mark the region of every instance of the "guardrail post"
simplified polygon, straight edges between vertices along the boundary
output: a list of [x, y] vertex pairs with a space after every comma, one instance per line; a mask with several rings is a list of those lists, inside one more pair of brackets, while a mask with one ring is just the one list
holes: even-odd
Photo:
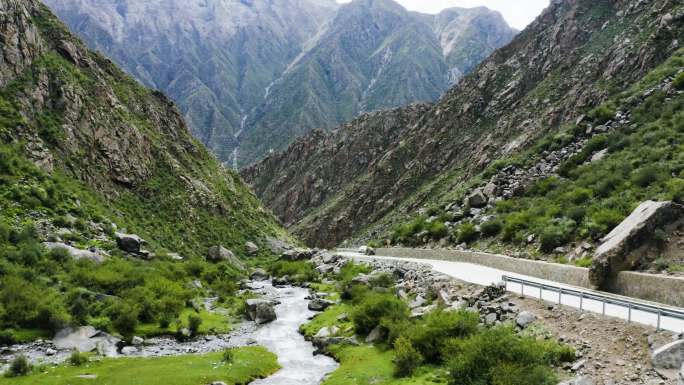
[[524, 281], [522, 281], [520, 282], [521, 288], [521, 292], [520, 294], [522, 298], [524, 295]]
[[540, 301], [543, 301], [543, 285], [540, 285], [539, 290], [539, 295]]
[[632, 305], [633, 304], [629, 303], [628, 310], [628, 320], [627, 320], [629, 324], [631, 321], [632, 309]]
[[581, 293], [580, 296], [580, 308], [579, 306], [580, 311], [583, 311], [583, 305], [584, 293]]
[[606, 303], [605, 299], [602, 299], [602, 315], [605, 316], [606, 314]]
[[561, 288], [560, 287], [558, 299], [558, 304], [561, 305], [562, 303], [562, 297], [563, 289]]
[[657, 315], [657, 326], [656, 330], [659, 331], [660, 331], [661, 321], [661, 312], [662, 312], [659, 308]]

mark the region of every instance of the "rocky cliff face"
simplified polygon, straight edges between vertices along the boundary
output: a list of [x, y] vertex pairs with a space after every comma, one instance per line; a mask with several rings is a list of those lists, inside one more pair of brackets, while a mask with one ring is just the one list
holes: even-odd
[[435, 16], [410, 13], [391, 0], [358, 0], [340, 7], [332, 0], [303, 0], [283, 2], [255, 1], [154, 1], [46, 0], [58, 15], [92, 47], [106, 54], [146, 85], [162, 90], [178, 102], [194, 134], [224, 161], [242, 166], [261, 158], [272, 149], [282, 149], [295, 138], [315, 128], [331, 128], [356, 117], [359, 113], [421, 101], [434, 101], [456, 80], [495, 49], [510, 41], [515, 33], [497, 13], [484, 9], [452, 9]]
[[[679, 47], [683, 24], [680, 2], [663, 0], [646, 3], [641, 1], [607, 1], [568, 0], [553, 2], [537, 20], [505, 47], [496, 51], [417, 120], [416, 124], [402, 131], [401, 138], [382, 144], [374, 149], [383, 155], [321, 205], [296, 217], [295, 232], [313, 244], [331, 246], [363, 230], [373, 232], [373, 226], [399, 211], [414, 211], [429, 197], [455, 191], [472, 176], [497, 159], [524, 149], [537, 138], [574, 122], [591, 108], [624, 89], [667, 58]], [[276, 214], [287, 222], [292, 221], [261, 188], [256, 189], [270, 207], [276, 207]], [[270, 175], [286, 175], [287, 164], [263, 162]], [[320, 164], [303, 162], [299, 166], [302, 174], [318, 169]], [[295, 184], [289, 193], [297, 197], [304, 187]], [[260, 171], [256, 175], [245, 173], [249, 180], [258, 182]]]
[[[0, 133], [3, 158], [2, 174], [24, 172], [19, 166], [5, 167], [14, 152], [40, 166], [45, 175], [33, 172], [22, 182], [27, 189], [34, 178], [36, 194], [51, 205], [43, 214], [49, 216], [61, 213], [56, 207], [61, 203], [46, 198], [41, 182], [47, 180], [61, 180], [66, 184], [81, 183], [88, 196], [95, 198], [112, 221], [116, 218], [171, 248], [197, 255], [211, 240], [241, 247], [247, 238], [277, 234], [278, 227], [236, 175], [223, 169], [201, 144], [193, 139], [175, 105], [161, 93], [144, 88], [105, 58], [90, 51], [63, 26], [41, 2], [33, 0], [7, 0], [0, 4]], [[233, 229], [217, 235], [214, 226]], [[16, 201], [18, 186], [12, 184], [9, 191], [14, 191]], [[28, 210], [35, 219], [40, 210]], [[14, 179], [1, 179], [5, 184]], [[4, 192], [0, 204], [5, 205]], [[47, 194], [58, 194], [48, 189]]]

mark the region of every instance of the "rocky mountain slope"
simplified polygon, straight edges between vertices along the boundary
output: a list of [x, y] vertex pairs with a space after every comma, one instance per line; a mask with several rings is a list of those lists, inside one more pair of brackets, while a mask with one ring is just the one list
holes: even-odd
[[[316, 146], [303, 153], [301, 144], [312, 140], [306, 137], [282, 154], [274, 155], [243, 173], [267, 204], [300, 236], [313, 244], [330, 247], [354, 235], [374, 238], [389, 237], [392, 223], [402, 223], [427, 212], [430, 207], [438, 207], [436, 215], [444, 210], [440, 205], [461, 206], [464, 195], [493, 174], [481, 174], [490, 165], [494, 170], [516, 155], [532, 155], [527, 150], [551, 151], [557, 148], [534, 145], [562, 142], [560, 148], [583, 137], [577, 133], [618, 117], [616, 110], [603, 111], [595, 107], [626, 90], [675, 53], [679, 46], [684, 22], [681, 3], [674, 1], [603, 1], [570, 0], [553, 2], [542, 15], [508, 45], [496, 51], [411, 125], [397, 129], [397, 139], [379, 144], [365, 151], [368, 167], [356, 171], [356, 176], [341, 182], [319, 171], [328, 166], [315, 155], [329, 151], [323, 146]], [[349, 137], [362, 137], [372, 130], [381, 130], [381, 125], [367, 126], [353, 124], [342, 128]], [[317, 196], [322, 191], [334, 191], [331, 195], [316, 207], [297, 205], [298, 197]], [[348, 153], [339, 164], [353, 165], [361, 153]], [[300, 159], [313, 159], [313, 162], [285, 163], [296, 150]], [[284, 212], [281, 196], [294, 197], [287, 202], [296, 206]], [[439, 235], [443, 238], [449, 231], [440, 217]], [[294, 179], [279, 179], [286, 175], [300, 175]], [[400, 109], [386, 114], [395, 115], [403, 113]], [[334, 133], [329, 137], [333, 142], [340, 133]]]
[[360, 113], [420, 101], [435, 101], [454, 82], [495, 49], [509, 42], [515, 33], [498, 14], [484, 8], [447, 10], [436, 16], [408, 12], [392, 0], [360, 0], [341, 6], [330, 0], [299, 0], [294, 2], [240, 1], [135, 1], [103, 2], [96, 0], [46, 0], [58, 15], [93, 48], [100, 50], [145, 84], [162, 90], [178, 102], [194, 134], [223, 160], [233, 165], [245, 165], [261, 158], [272, 149], [281, 150], [295, 138], [315, 128], [330, 128], [354, 118]]
[[[0, 194], [1, 222], [11, 228], [31, 223], [43, 236], [72, 233], [69, 227], [87, 235], [112, 229], [112, 223], [143, 236], [148, 241], [151, 251], [164, 249], [181, 253], [187, 257], [204, 255], [210, 246], [222, 244], [242, 253], [247, 241], [264, 243], [267, 237], [279, 235], [282, 231], [236, 174], [224, 169], [206, 149], [192, 137], [175, 105], [161, 93], [144, 88], [105, 58], [89, 50], [38, 0], [10, 0], [0, 3], [0, 161], [0, 184], [5, 186]], [[96, 240], [79, 239], [78, 247], [100, 245]]]
[[337, 7], [335, 0], [300, 0], [287, 2], [224, 0], [199, 1], [163, 0], [148, 1], [48, 0], [46, 2], [62, 20], [92, 48], [104, 53], [132, 75], [149, 87], [161, 90], [176, 100], [194, 135], [204, 143], [222, 159], [228, 160], [236, 144], [235, 136], [241, 129], [244, 116], [262, 100], [266, 89], [301, 51], [302, 47], [334, 12]]

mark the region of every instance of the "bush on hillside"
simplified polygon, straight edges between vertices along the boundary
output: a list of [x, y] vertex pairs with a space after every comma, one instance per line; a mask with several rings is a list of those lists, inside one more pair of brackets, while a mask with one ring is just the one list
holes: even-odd
[[443, 358], [440, 353], [443, 352], [445, 342], [451, 338], [464, 338], [473, 334], [478, 331], [479, 317], [478, 313], [464, 310], [460, 310], [456, 312], [450, 312], [441, 310], [437, 310], [430, 313], [408, 330], [407, 336], [413, 345], [421, 354], [427, 362], [435, 364], [442, 362]]
[[394, 344], [395, 353], [394, 364], [394, 375], [397, 377], [408, 377], [412, 375], [417, 368], [421, 366], [423, 362], [423, 358], [419, 351], [415, 348], [407, 337], [399, 337]]
[[550, 366], [576, 359], [572, 349], [561, 346], [554, 342], [548, 342], [538, 341], [532, 338], [518, 336], [513, 329], [505, 327], [495, 327], [472, 335], [465, 339], [451, 339], [447, 350], [452, 354], [450, 362], [450, 385], [478, 385], [482, 384], [515, 385], [529, 384], [542, 385], [552, 385], [558, 382]]
[[481, 234], [485, 237], [492, 237], [497, 235], [501, 232], [503, 228], [503, 223], [497, 219], [493, 219], [488, 221], [481, 224], [480, 227]]
[[479, 234], [476, 226], [471, 223], [463, 223], [458, 227], [457, 234], [457, 239], [459, 243], [471, 243], [478, 239]]
[[390, 294], [385, 294], [369, 292], [357, 306], [352, 315], [352, 319], [356, 332], [361, 335], [366, 335], [383, 322], [397, 322], [402, 320], [408, 318], [409, 312], [408, 306], [401, 300]]

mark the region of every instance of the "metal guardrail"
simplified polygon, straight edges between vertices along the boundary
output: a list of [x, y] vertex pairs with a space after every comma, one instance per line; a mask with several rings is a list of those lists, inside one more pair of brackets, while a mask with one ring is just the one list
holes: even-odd
[[539, 298], [543, 301], [543, 292], [544, 290], [558, 293], [558, 304], [562, 304], [562, 297], [564, 294], [574, 296], [580, 298], [580, 303], [579, 310], [583, 311], [584, 300], [594, 300], [602, 303], [602, 315], [606, 315], [606, 304], [621, 306], [628, 309], [627, 321], [631, 323], [632, 313], [633, 309], [653, 314], [657, 316], [657, 330], [661, 330], [661, 317], [668, 317], [684, 321], [684, 312], [670, 308], [633, 301], [625, 299], [620, 299], [599, 294], [560, 287], [508, 276], [505, 275], [501, 278], [508, 288], [508, 283], [516, 283], [521, 285], [521, 295], [525, 295], [524, 292], [525, 287], [539, 288]]

